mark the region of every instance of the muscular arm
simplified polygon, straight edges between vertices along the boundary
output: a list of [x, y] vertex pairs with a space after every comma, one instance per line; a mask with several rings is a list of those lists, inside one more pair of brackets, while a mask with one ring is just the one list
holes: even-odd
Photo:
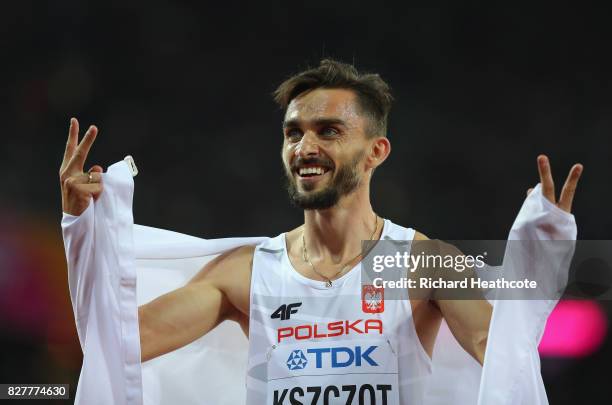
[[[185, 286], [162, 296], [138, 308], [141, 349], [141, 360], [145, 361], [179, 348], [193, 341], [211, 330], [224, 320], [242, 318], [240, 314], [248, 314], [251, 265], [254, 247], [246, 246], [234, 250], [220, 256], [208, 264]], [[92, 167], [88, 173], [84, 173], [84, 163], [97, 134], [97, 127], [90, 126], [80, 143], [78, 142], [79, 122], [72, 117], [64, 157], [59, 171], [62, 196], [62, 212], [75, 216], [81, 215], [91, 203], [91, 199], [97, 199], [102, 193], [102, 168], [96, 165]]]
[[[482, 365], [483, 364], [492, 312], [492, 307], [484, 297], [480, 299], [451, 299], [439, 290], [432, 290], [430, 297], [430, 302], [447, 323], [452, 333], [464, 350], [468, 353]], [[453, 246], [443, 243], [434, 245], [424, 242], [425, 246], [424, 250], [437, 254], [446, 255], [463, 255], [460, 251]], [[462, 279], [470, 275], [468, 270], [458, 273], [445, 269], [435, 274], [447, 279]], [[425, 235], [418, 233], [414, 236], [416, 241], [430, 241]], [[480, 295], [477, 291], [466, 292], [466, 297], [474, 298]]]
[[492, 314], [492, 306], [484, 299], [482, 300], [436, 300], [435, 302], [447, 323], [453, 335], [464, 349], [483, 366], [490, 322]]
[[[437, 307], [449, 326], [451, 331], [462, 347], [482, 365], [483, 364], [492, 312], [492, 307], [485, 298], [466, 300], [445, 300], [440, 298], [439, 291], [433, 291], [430, 302]], [[551, 172], [550, 162], [544, 154], [537, 157], [538, 168], [543, 195], [549, 201], [564, 211], [570, 213], [577, 184], [583, 170], [582, 164], [574, 164], [571, 168], [558, 200], [556, 198], [555, 188]], [[429, 240], [426, 236], [417, 233], [415, 240]], [[477, 297], [474, 291], [469, 291], [470, 297]], [[454, 277], [453, 272], [446, 272], [447, 277]], [[456, 250], [450, 254], [461, 254]], [[527, 195], [533, 190], [529, 189]]]
[[208, 333], [224, 320], [237, 319], [242, 314], [248, 314], [251, 269], [254, 246], [245, 246], [227, 252], [211, 261], [186, 285], [139, 307], [139, 321], [141, 348], [141, 358], [143, 362], [177, 349]]

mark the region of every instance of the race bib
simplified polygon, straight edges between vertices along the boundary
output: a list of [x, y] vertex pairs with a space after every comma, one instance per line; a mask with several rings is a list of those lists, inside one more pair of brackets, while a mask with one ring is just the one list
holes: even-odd
[[388, 340], [383, 337], [378, 338], [323, 341], [312, 342], [308, 341], [277, 344], [271, 347], [268, 353], [267, 405], [329, 405], [333, 404], [354, 405], [399, 405], [398, 380], [398, 363], [397, 356]]

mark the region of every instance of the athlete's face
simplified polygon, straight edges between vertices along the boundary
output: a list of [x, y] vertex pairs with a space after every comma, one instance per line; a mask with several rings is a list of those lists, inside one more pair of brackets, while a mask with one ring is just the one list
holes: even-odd
[[287, 187], [292, 203], [304, 209], [324, 209], [335, 205], [341, 197], [354, 191], [360, 184], [365, 168], [363, 163], [369, 143], [365, 133], [367, 118], [359, 110], [354, 93], [350, 90], [338, 89], [316, 89], [300, 96], [291, 101], [286, 112], [283, 126], [284, 138], [282, 155], [287, 179]]

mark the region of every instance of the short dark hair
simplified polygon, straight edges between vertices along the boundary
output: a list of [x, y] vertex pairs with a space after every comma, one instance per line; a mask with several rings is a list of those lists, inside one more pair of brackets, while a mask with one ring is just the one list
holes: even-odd
[[355, 93], [358, 105], [363, 113], [367, 114], [371, 124], [366, 131], [367, 136], [386, 136], [387, 128], [387, 120], [393, 99], [389, 86], [378, 74], [368, 73], [361, 73], [352, 65], [329, 59], [322, 59], [318, 67], [305, 70], [292, 76], [279, 85], [273, 94], [275, 101], [285, 110], [293, 99], [305, 92], [320, 88], [333, 89], [344, 89], [351, 90]]

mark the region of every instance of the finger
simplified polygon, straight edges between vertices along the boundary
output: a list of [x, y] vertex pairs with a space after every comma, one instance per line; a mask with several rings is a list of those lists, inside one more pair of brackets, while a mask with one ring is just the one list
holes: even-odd
[[102, 182], [102, 177], [101, 173], [95, 172], [89, 173], [84, 173], [71, 176], [65, 181], [65, 184], [73, 186], [84, 184], [94, 184]]
[[76, 190], [84, 193], [91, 194], [91, 195], [100, 193], [102, 189], [102, 184], [100, 183], [93, 183], [91, 184], [78, 184], [74, 186]]
[[528, 197], [533, 190], [533, 188], [529, 188], [526, 193], [526, 194]]
[[98, 130], [96, 126], [92, 125], [88, 129], [80, 143], [77, 147], [68, 165], [68, 170], [75, 172], [83, 172], [83, 167], [91, 147], [96, 137]]
[[102, 183], [94, 183], [90, 184], [78, 184], [74, 185], [73, 193], [77, 193], [83, 196], [90, 196], [96, 199], [100, 196], [103, 190], [103, 186]]
[[85, 176], [87, 181], [86, 182], [90, 184], [93, 183], [101, 183], [102, 181], [102, 175], [100, 172], [96, 172], [92, 171], [84, 175]]
[[69, 132], [64, 155], [63, 160], [61, 165], [61, 169], [65, 168], [72, 156], [77, 145], [79, 128], [79, 124], [77, 118], [71, 118], [70, 121]]
[[95, 165], [91, 167], [88, 172], [90, 173], [92, 172], [103, 173], [103, 169], [102, 167], [98, 165]]
[[551, 202], [555, 203], [555, 191], [548, 157], [544, 155], [540, 155], [537, 159], [541, 185], [542, 185], [542, 192], [545, 197]]
[[583, 166], [580, 164], [575, 164], [571, 169], [569, 173], [565, 183], [562, 189], [558, 205], [562, 209], [567, 212], [571, 212], [572, 205], [575, 193], [576, 188], [580, 177], [583, 171]]

